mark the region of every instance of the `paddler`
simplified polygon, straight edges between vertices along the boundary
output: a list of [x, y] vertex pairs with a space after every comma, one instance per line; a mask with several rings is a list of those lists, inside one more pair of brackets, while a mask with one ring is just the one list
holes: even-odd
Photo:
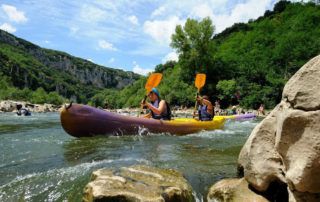
[[148, 97], [150, 101], [150, 103], [146, 101], [144, 102], [142, 101], [141, 105], [149, 109], [150, 111], [151, 112], [146, 115], [145, 114], [145, 118], [150, 118], [162, 120], [170, 120], [171, 118], [171, 111], [169, 105], [166, 101], [161, 99], [159, 91], [155, 88], [151, 88], [153, 89], [148, 93]]
[[16, 106], [17, 110], [17, 115], [20, 116], [31, 116], [31, 115], [30, 111], [26, 108], [23, 108], [21, 104], [17, 104]]
[[204, 121], [211, 121], [213, 119], [214, 115], [214, 113], [213, 106], [208, 97], [209, 96], [203, 95], [205, 96], [197, 96], [197, 98], [196, 98], [199, 105], [198, 110], [198, 112], [199, 120]]

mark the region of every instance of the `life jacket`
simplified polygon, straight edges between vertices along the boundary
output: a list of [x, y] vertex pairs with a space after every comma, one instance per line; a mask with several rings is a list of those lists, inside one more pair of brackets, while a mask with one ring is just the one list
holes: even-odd
[[199, 105], [199, 106], [198, 110], [199, 120], [204, 121], [210, 121], [214, 118], [213, 117], [207, 110], [207, 106], [205, 105]]
[[[171, 120], [171, 110], [169, 105], [165, 100], [166, 106], [166, 112], [164, 112], [159, 115], [160, 114], [156, 114], [151, 110], [150, 109], [151, 113], [153, 119], [164, 120]], [[154, 101], [156, 102], [151, 102], [152, 106], [156, 107], [157, 109], [159, 106], [159, 100]]]

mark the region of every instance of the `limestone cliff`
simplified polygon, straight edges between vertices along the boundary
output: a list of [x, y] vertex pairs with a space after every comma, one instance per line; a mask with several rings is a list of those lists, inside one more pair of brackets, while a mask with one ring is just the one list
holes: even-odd
[[132, 83], [139, 78], [139, 75], [133, 73], [101, 66], [80, 58], [75, 57], [63, 52], [45, 49], [22, 39], [16, 37], [4, 31], [0, 30], [0, 76], [3, 75], [9, 77], [14, 86], [20, 88], [24, 88], [25, 87], [34, 90], [39, 87], [43, 87], [47, 91], [56, 91], [60, 94], [69, 98], [73, 96], [79, 97], [83, 96], [88, 97], [92, 96], [92, 92], [97, 89], [108, 88], [115, 88], [119, 89]]

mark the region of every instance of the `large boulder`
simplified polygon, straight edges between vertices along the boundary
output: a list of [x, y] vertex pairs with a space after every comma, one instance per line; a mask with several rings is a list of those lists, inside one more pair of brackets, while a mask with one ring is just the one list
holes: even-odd
[[241, 151], [238, 160], [240, 170], [242, 171], [246, 180], [257, 190], [262, 192], [267, 191], [271, 183], [285, 184], [288, 188], [289, 200], [292, 201], [320, 201], [320, 98], [320, 55], [311, 60], [306, 64], [289, 80], [284, 88], [282, 100], [276, 107], [252, 132]]
[[92, 172], [91, 181], [85, 186], [84, 192], [83, 201], [87, 202], [96, 201], [133, 201], [137, 202], [156, 201], [162, 202], [167, 201], [172, 201], [183, 202], [194, 201], [191, 187], [181, 173], [171, 169], [162, 169], [146, 166], [137, 165], [129, 167], [123, 167], [116, 171], [107, 169], [102, 169]]
[[257, 194], [250, 189], [249, 186], [248, 182], [243, 178], [239, 179], [225, 179], [218, 182], [211, 187], [210, 186], [209, 192], [207, 196], [207, 201], [210, 202], [224, 201], [225, 202], [248, 202], [252, 201], [257, 202], [268, 202], [269, 200], [262, 196]]
[[311, 60], [302, 67], [287, 83], [284, 88], [283, 93], [283, 99], [290, 103], [294, 109], [299, 109], [307, 111], [315, 111], [320, 109], [320, 88], [319, 90], [320, 84], [320, 55]]

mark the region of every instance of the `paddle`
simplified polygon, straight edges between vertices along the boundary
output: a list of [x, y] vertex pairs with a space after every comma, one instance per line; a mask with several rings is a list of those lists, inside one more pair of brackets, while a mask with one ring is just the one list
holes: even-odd
[[[143, 100], [143, 102], [144, 104], [147, 98], [148, 93], [153, 89], [151, 88], [157, 87], [161, 81], [162, 77], [162, 74], [160, 73], [152, 73], [149, 77], [145, 85], [146, 93], [146, 94]], [[139, 115], [140, 115], [142, 110], [141, 108]]]
[[[205, 84], [206, 80], [206, 74], [196, 74], [195, 85], [198, 90], [197, 91], [197, 97], [199, 96], [200, 90]], [[197, 100], [195, 103], [195, 111], [197, 111]]]

